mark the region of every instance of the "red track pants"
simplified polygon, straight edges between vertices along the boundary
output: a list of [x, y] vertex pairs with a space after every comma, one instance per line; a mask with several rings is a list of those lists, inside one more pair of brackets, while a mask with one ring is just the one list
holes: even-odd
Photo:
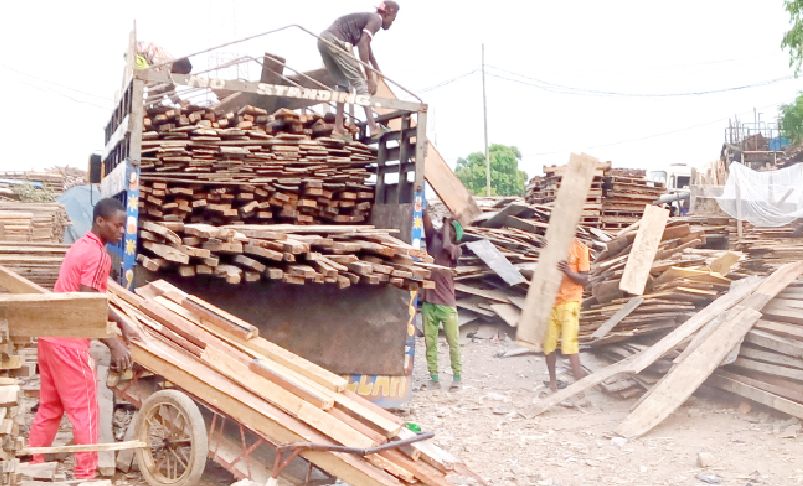
[[[79, 445], [98, 443], [98, 408], [96, 396], [96, 381], [93, 363], [88, 350], [47, 342], [40, 341], [38, 345], [38, 355], [41, 385], [39, 407], [29, 434], [29, 446], [34, 447], [46, 447], [51, 445], [57, 433], [62, 416], [66, 413], [72, 425], [74, 442]], [[75, 453], [75, 477], [79, 479], [94, 478], [97, 470], [97, 453]], [[35, 455], [32, 462], [43, 462], [43, 456]]]

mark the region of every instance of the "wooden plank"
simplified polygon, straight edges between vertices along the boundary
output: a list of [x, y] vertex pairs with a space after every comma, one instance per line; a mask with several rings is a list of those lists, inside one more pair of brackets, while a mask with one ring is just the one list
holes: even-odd
[[[767, 358], [766, 354], [758, 352], [746, 352], [744, 348], [738, 358], [734, 361], [733, 366], [743, 369], [770, 375], [787, 378], [799, 381], [803, 381], [803, 372], [800, 368], [788, 367], [777, 363], [777, 360], [771, 363], [768, 362], [756, 361], [760, 357]], [[799, 359], [797, 364], [800, 364]], [[793, 358], [786, 358], [790, 360]]]
[[66, 453], [89, 452], [108, 452], [132, 449], [146, 448], [150, 446], [144, 441], [133, 441], [106, 443], [79, 445], [44, 447], [26, 447], [19, 451], [17, 455], [51, 454]]
[[512, 327], [517, 327], [521, 314], [519, 308], [511, 304], [491, 304], [490, 307], [505, 323]]
[[718, 388], [728, 391], [766, 406], [799, 418], [803, 418], [803, 404], [798, 403], [776, 395], [747, 384], [743, 383], [728, 375], [723, 375], [718, 373], [714, 375], [709, 379], [709, 383]]
[[46, 289], [22, 277], [7, 267], [0, 266], [0, 288], [4, 289], [9, 292], [16, 293], [29, 293], [46, 292]]
[[783, 338], [771, 333], [754, 328], [746, 335], [745, 342], [776, 351], [776, 352], [799, 358], [803, 358], [803, 342], [799, 342]]
[[762, 280], [756, 278], [745, 281], [743, 285], [734, 286], [729, 292], [712, 302], [652, 346], [630, 357], [588, 375], [556, 393], [535, 402], [534, 413], [540, 414], [563, 401], [569, 399], [586, 390], [618, 375], [639, 373], [694, 334], [710, 321], [717, 318], [723, 313], [741, 301], [758, 287]]
[[510, 286], [517, 285], [526, 282], [526, 281], [519, 271], [491, 242], [486, 239], [480, 239], [466, 244], [467, 247], [484, 262], [492, 270], [504, 280]]
[[643, 303], [644, 299], [642, 296], [635, 296], [630, 299], [598, 328], [595, 332], [591, 334], [591, 338], [596, 339], [600, 339], [604, 337], [620, 322], [628, 316]]
[[50, 336], [48, 337], [105, 338], [111, 336], [107, 322], [108, 310], [107, 298], [103, 293], [71, 292], [68, 293], [52, 293], [0, 294], [0, 319], [8, 319], [10, 336], [25, 337]]
[[686, 400], [711, 374], [761, 317], [760, 309], [803, 272], [803, 262], [795, 262], [783, 266], [765, 281], [752, 296], [729, 311], [725, 316], [722, 325], [711, 331], [708, 337], [692, 352], [681, 361], [651, 389], [649, 397], [641, 402], [617, 429], [617, 433], [626, 437], [633, 437], [642, 435], [661, 422]]
[[669, 215], [669, 210], [655, 206], [647, 205], [644, 210], [631, 251], [628, 256], [624, 271], [619, 284], [619, 289], [634, 295], [642, 295], [646, 285]]
[[572, 154], [569, 162], [568, 169], [562, 180], [545, 237], [547, 245], [540, 253], [539, 262], [534, 272], [523, 311], [521, 321], [517, 329], [517, 340], [539, 350], [545, 334], [546, 327], [562, 278], [561, 272], [557, 268], [558, 263], [567, 258], [585, 202], [594, 173], [595, 164], [599, 161], [589, 156]]

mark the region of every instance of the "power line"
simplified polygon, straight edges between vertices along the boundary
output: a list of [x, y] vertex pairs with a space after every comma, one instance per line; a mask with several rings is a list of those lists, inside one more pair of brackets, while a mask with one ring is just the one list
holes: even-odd
[[[683, 132], [724, 122], [727, 118], [718, 118], [718, 119], [689, 126], [630, 139], [621, 140], [616, 142], [595, 145], [585, 147], [581, 150], [588, 150], [611, 147], [629, 144]], [[559, 150], [561, 151], [540, 152], [534, 153], [529, 155], [536, 156], [541, 156], [558, 154], [566, 152], [568, 150]], [[777, 107], [779, 103], [774, 103], [755, 108], [761, 110], [771, 107]], [[749, 113], [746, 111], [739, 114], [752, 113], [752, 109]]]
[[65, 85], [53, 82], [52, 80], [44, 78], [23, 72], [15, 68], [0, 63], [0, 68], [5, 69], [38, 81], [45, 82], [51, 85], [60, 87], [83, 95], [101, 99], [105, 101], [111, 101], [111, 97], [102, 96]]
[[670, 97], [697, 96], [721, 93], [748, 89], [765, 86], [788, 80], [794, 79], [792, 75], [760, 82], [725, 88], [710, 90], [704, 90], [685, 92], [655, 93], [630, 93], [573, 87], [550, 82], [494, 66], [487, 66], [504, 73], [532, 81], [530, 82], [501, 75], [492, 73], [490, 75], [496, 78], [539, 88], [543, 90], [563, 94], [601, 95], [610, 96], [637, 97]]
[[474, 69], [474, 70], [461, 74], [424, 89], [418, 90], [421, 93], [425, 93], [448, 85], [479, 72], [479, 69]]
[[76, 103], [82, 104], [95, 107], [101, 109], [108, 111], [111, 110], [110, 106], [104, 106], [90, 101], [78, 99], [71, 96], [70, 95], [56, 90], [50, 89], [31, 83], [21, 82], [20, 80], [20, 84], [47, 93], [55, 94], [59, 95]]

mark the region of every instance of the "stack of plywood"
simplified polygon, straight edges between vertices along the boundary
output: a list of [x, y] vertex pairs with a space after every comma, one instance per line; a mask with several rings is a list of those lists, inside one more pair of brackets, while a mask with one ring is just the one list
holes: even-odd
[[[584, 206], [581, 222], [585, 227], [593, 227], [610, 231], [623, 229], [639, 220], [645, 204], [653, 204], [664, 191], [663, 184], [647, 181], [645, 170], [612, 168], [610, 162], [599, 164]], [[566, 166], [544, 167], [545, 176], [538, 176], [532, 179], [528, 188], [527, 201], [536, 204], [553, 204]]]
[[[401, 420], [346, 390], [346, 380], [319, 367], [256, 335], [256, 328], [217, 308], [162, 281], [157, 281], [137, 290], [137, 296], [113, 284], [109, 292], [111, 305], [129, 318], [138, 337], [131, 345], [134, 362], [155, 374], [162, 376], [174, 386], [214, 406], [218, 413], [241, 420], [251, 430], [269, 442], [284, 444], [304, 442], [362, 448], [371, 448], [395, 440], [413, 436]], [[350, 484], [402, 485], [407, 484], [447, 485], [450, 476], [471, 476], [470, 471], [451, 455], [426, 442], [419, 442], [409, 446], [361, 456], [321, 451], [303, 451], [299, 455], [327, 473]], [[476, 476], [471, 484], [483, 484]]]
[[368, 221], [374, 198], [374, 188], [368, 181], [376, 154], [374, 149], [359, 143], [327, 138], [332, 128], [321, 115], [303, 115], [284, 110], [270, 116], [263, 110], [246, 105], [239, 113], [220, 114], [209, 108], [188, 106], [181, 108], [151, 108], [146, 116], [143, 137], [140, 213], [143, 220], [214, 224], [247, 223], [281, 223], [304, 224], [332, 223], [357, 224]]
[[62, 242], [65, 229], [70, 223], [65, 208], [59, 203], [26, 203], [0, 202], [0, 240], [26, 242], [56, 243]]
[[[204, 224], [158, 223], [145, 222], [140, 232], [142, 250], [140, 260], [144, 267], [152, 271], [173, 269], [183, 276], [215, 275], [232, 284], [265, 280], [278, 280], [291, 284], [302, 285], [306, 283], [335, 284], [342, 288], [359, 283], [375, 285], [389, 284], [406, 289], [432, 288], [434, 284], [428, 280], [430, 272], [425, 262], [432, 260], [424, 251], [415, 248], [391, 236], [391, 231], [376, 229], [371, 226], [317, 225], [234, 225], [219, 227]], [[418, 263], [415, 258], [426, 261]]]

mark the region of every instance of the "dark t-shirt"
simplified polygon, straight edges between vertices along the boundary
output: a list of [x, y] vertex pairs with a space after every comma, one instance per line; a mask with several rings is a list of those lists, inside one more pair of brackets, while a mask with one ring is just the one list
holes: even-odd
[[[429, 303], [454, 307], [456, 306], [456, 302], [452, 270], [432, 269], [430, 278], [435, 284], [435, 289], [424, 291], [423, 300]], [[454, 254], [445, 248], [443, 242], [442, 231], [433, 230], [431, 234], [426, 234], [427, 253], [433, 257], [433, 263], [439, 265], [449, 267], [455, 267], [462, 252], [461, 246], [454, 245]]]
[[342, 41], [350, 43], [356, 46], [361, 38], [363, 30], [368, 30], [372, 34], [376, 34], [379, 30], [382, 23], [382, 19], [379, 14], [370, 12], [363, 12], [349, 14], [336, 19], [326, 31], [333, 34]]

